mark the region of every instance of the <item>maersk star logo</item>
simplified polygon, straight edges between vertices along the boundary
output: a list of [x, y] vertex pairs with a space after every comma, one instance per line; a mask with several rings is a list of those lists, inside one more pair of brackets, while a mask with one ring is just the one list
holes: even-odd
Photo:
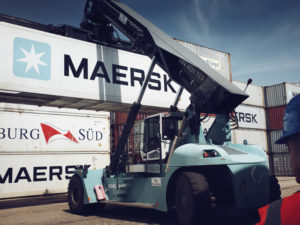
[[15, 76], [21, 77], [42, 80], [50, 80], [51, 56], [51, 47], [46, 43], [31, 40], [22, 38], [14, 38], [14, 49], [13, 68], [13, 72]]

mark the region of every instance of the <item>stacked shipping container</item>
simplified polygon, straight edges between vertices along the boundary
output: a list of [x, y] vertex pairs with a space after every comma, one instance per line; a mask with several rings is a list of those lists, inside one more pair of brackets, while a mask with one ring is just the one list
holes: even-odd
[[[263, 87], [258, 86], [254, 85], [249, 85], [246, 90], [246, 92], [249, 96], [243, 103], [243, 104], [237, 107], [236, 110], [237, 117], [239, 124], [239, 128], [232, 131], [232, 138], [234, 143], [243, 143], [246, 139], [249, 144], [253, 144], [259, 146], [267, 152], [268, 151], [266, 127], [266, 119], [264, 104], [264, 98]], [[241, 89], [244, 90], [246, 86], [246, 83], [235, 81], [232, 82]]]
[[25, 196], [61, 193], [66, 192], [68, 183], [76, 166], [87, 166], [91, 169], [96, 168], [103, 168], [109, 164], [110, 138], [109, 122], [109, 112], [95, 112], [86, 110], [64, 109], [17, 104], [3, 103], [0, 102], [0, 198], [7, 198]]
[[282, 134], [283, 124], [283, 120], [285, 108], [287, 104], [292, 98], [300, 93], [300, 87], [293, 84], [284, 83], [265, 87], [266, 105], [267, 114], [268, 134], [268, 144], [269, 152], [271, 169], [273, 173], [277, 176], [294, 176], [293, 172], [290, 166], [290, 161], [289, 152], [287, 146], [283, 144], [278, 145], [274, 143]]

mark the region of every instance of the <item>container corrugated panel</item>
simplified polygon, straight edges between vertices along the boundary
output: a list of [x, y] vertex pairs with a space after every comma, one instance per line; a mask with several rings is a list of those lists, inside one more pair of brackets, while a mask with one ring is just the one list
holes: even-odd
[[294, 176], [294, 173], [290, 165], [290, 154], [288, 153], [283, 153], [281, 154], [275, 154], [271, 155], [271, 161], [274, 175], [279, 176]]
[[[125, 124], [126, 121], [128, 116], [128, 113], [124, 112], [118, 112], [114, 113], [114, 124]], [[148, 114], [144, 114], [140, 113], [142, 114], [138, 114], [136, 120], [134, 121], [138, 121], [143, 119], [147, 117], [148, 116], [150, 115]]]
[[282, 130], [275, 130], [273, 131], [269, 131], [268, 133], [268, 137], [270, 149], [269, 148], [270, 153], [287, 153], [289, 152], [288, 147], [284, 144], [275, 144], [275, 141], [279, 139], [280, 138], [282, 134]]
[[282, 130], [283, 128], [283, 119], [286, 106], [284, 105], [285, 106], [281, 106], [269, 108], [267, 110], [268, 128], [268, 130]]
[[[136, 121], [131, 131], [126, 144], [124, 148], [124, 150], [128, 152], [129, 155], [135, 155], [132, 157], [127, 158], [130, 160], [137, 160], [137, 158], [140, 158], [140, 150], [142, 149], [143, 143], [143, 133], [144, 129], [143, 122], [141, 121]], [[114, 124], [112, 127], [112, 136], [113, 134], [112, 143], [112, 151], [114, 151], [116, 147], [121, 136], [121, 134], [124, 128], [124, 124]]]
[[195, 44], [179, 40], [175, 40], [177, 41], [184, 46], [194, 53], [210, 66], [227, 79], [231, 81], [232, 79], [231, 69], [230, 54], [209, 48], [205, 47]]
[[[264, 95], [264, 88], [260, 86], [250, 84], [247, 88], [246, 91], [246, 93], [250, 96], [242, 103], [244, 104], [258, 106], [263, 107], [265, 106]], [[233, 85], [234, 84], [242, 90], [244, 90], [247, 84], [243, 82], [236, 81], [232, 81]]]
[[265, 87], [265, 93], [266, 103], [266, 107], [272, 107], [284, 105], [287, 103], [286, 98], [285, 82], [277, 85], [269, 86]]
[[266, 153], [268, 151], [267, 138], [267, 132], [263, 130], [249, 129], [243, 129], [239, 128], [231, 131], [232, 139], [232, 143], [243, 144], [245, 139], [249, 145], [255, 145], [262, 148]]
[[124, 124], [112, 124], [111, 127], [111, 137], [112, 135], [111, 142], [111, 151], [114, 151], [117, 145], [119, 139], [121, 135], [122, 131], [124, 127]]

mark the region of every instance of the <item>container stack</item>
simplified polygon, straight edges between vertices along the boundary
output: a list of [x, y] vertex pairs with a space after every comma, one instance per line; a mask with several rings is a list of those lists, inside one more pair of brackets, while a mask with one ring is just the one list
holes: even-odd
[[98, 169], [103, 168], [109, 164], [110, 152], [110, 134], [109, 129], [110, 121], [108, 112], [96, 112], [88, 110], [66, 109], [62, 109], [50, 107], [7, 103], [0, 102], [0, 199], [7, 198], [61, 193], [65, 193], [68, 187], [69, 180], [77, 166], [83, 167], [85, 166], [91, 169]]
[[[267, 141], [267, 136], [266, 117], [264, 101], [264, 94], [263, 87], [258, 86], [254, 85], [249, 85], [245, 91], [249, 96], [244, 102], [235, 109], [238, 123], [238, 128], [233, 130], [231, 134], [233, 143], [241, 143], [239, 144], [245, 143], [245, 139], [248, 144], [252, 144], [256, 145], [260, 147], [267, 152], [268, 148]], [[235, 81], [232, 82], [243, 91], [246, 87], [246, 83]]]
[[287, 104], [292, 98], [300, 93], [300, 86], [297, 86], [297, 84], [283, 83], [271, 86], [264, 87], [265, 96], [266, 102], [265, 100], [267, 115], [268, 137], [268, 143], [269, 155], [270, 159], [271, 171], [277, 176], [294, 176], [293, 172], [290, 166], [290, 158], [288, 149], [286, 145], [282, 144], [275, 144], [275, 142], [282, 134], [283, 126], [283, 122], [284, 112]]

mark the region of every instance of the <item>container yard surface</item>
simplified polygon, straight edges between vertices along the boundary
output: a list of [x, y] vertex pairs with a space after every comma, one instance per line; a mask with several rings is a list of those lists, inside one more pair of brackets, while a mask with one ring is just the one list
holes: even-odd
[[[75, 225], [94, 224], [103, 224], [114, 225], [125, 224], [136, 225], [155, 224], [170, 225], [177, 224], [175, 213], [163, 213], [148, 209], [128, 207], [114, 206], [108, 205], [103, 212], [93, 212], [84, 216], [72, 214], [69, 209], [66, 199], [66, 194], [43, 197], [38, 197], [9, 200], [0, 200], [0, 224], [2, 225], [28, 224], [32, 225], [39, 224], [48, 224], [46, 225], [63, 224]], [[257, 218], [255, 214], [251, 216], [234, 218], [211, 218], [209, 225], [254, 225]], [[281, 185], [282, 197], [285, 197], [295, 192], [300, 189], [300, 185], [297, 184], [294, 177], [278, 177], [280, 185]]]

